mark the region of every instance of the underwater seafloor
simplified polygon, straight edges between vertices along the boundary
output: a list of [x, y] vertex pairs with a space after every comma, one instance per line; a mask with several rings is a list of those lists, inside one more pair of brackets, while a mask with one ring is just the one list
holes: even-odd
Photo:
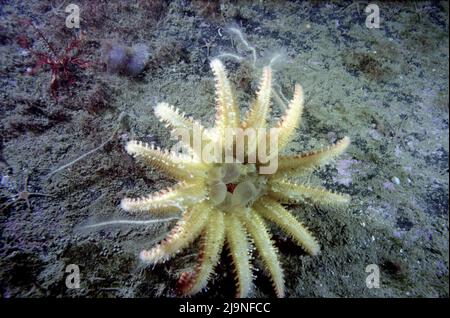
[[[130, 215], [119, 208], [122, 197], [143, 195], [173, 184], [166, 176], [137, 162], [124, 151], [127, 140], [137, 139], [168, 148], [172, 145], [168, 130], [154, 117], [153, 108], [157, 102], [166, 101], [209, 126], [214, 122], [214, 83], [209, 64], [211, 58], [227, 52], [240, 56], [242, 61], [223, 57], [244, 109], [257, 88], [262, 67], [277, 53], [284, 56], [273, 64], [275, 89], [288, 99], [292, 97], [294, 82], [303, 84], [306, 100], [301, 126], [287, 153], [300, 153], [330, 144], [347, 134], [353, 140], [346, 153], [330, 164], [314, 172], [312, 179], [330, 189], [350, 194], [353, 200], [343, 212], [293, 205], [289, 207], [313, 232], [323, 249], [319, 256], [311, 257], [276, 228], [272, 228], [286, 278], [286, 297], [449, 297], [448, 200], [449, 104], [448, 89], [448, 2], [379, 2], [380, 28], [367, 28], [365, 8], [370, 2], [326, 1], [295, 2], [273, 1], [146, 1], [114, 2], [78, 1], [0, 1], [0, 105], [1, 109], [0, 142], [1, 203], [0, 226], [0, 297], [176, 297], [175, 284], [182, 272], [195, 267], [198, 251], [195, 244], [164, 264], [145, 269], [138, 260], [139, 251], [152, 246], [172, 228], [175, 221], [143, 226], [118, 225], [89, 229], [83, 227], [98, 222], [121, 219], [149, 220], [149, 215]], [[48, 46], [29, 21], [35, 25], [59, 53], [81, 32], [85, 34], [77, 49], [88, 66], [72, 65], [68, 68], [76, 82], [61, 81], [59, 87], [52, 87], [50, 65], [31, 73], [39, 56], [32, 52], [49, 52]], [[130, 46], [141, 44], [147, 46], [149, 54], [144, 70], [135, 76], [108, 71], [102, 51], [106, 42]], [[234, 295], [235, 285], [229, 260], [224, 252], [206, 291], [196, 297], [222, 297]], [[269, 278], [260, 270], [255, 272], [253, 297], [275, 297]], [[71, 2], [80, 7], [80, 29], [66, 27], [66, 7]], [[79, 265], [81, 288], [66, 288], [66, 267], [70, 264]], [[368, 288], [366, 267], [373, 263], [380, 269], [379, 288]], [[229, 30], [229, 26], [238, 28], [257, 53], [254, 68], [252, 52]], [[283, 112], [274, 103], [272, 123]], [[29, 196], [30, 210], [26, 202], [26, 191], [51, 196]], [[84, 158], [65, 168], [56, 170], [85, 154]], [[106, 141], [97, 151], [88, 153]]]

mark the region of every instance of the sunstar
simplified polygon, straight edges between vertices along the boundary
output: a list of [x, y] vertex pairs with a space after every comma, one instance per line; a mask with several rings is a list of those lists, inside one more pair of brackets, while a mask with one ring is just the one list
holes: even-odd
[[[215, 58], [210, 63], [216, 79], [216, 117], [214, 129], [207, 129], [191, 118], [187, 118], [165, 102], [155, 108], [156, 115], [172, 129], [182, 129], [192, 132], [196, 130], [203, 132], [207, 139], [200, 147], [194, 147], [192, 139], [186, 140], [184, 145], [194, 156], [167, 151], [132, 140], [126, 146], [127, 152], [153, 167], [163, 171], [180, 182], [173, 187], [140, 199], [124, 198], [120, 206], [127, 211], [143, 211], [160, 216], [181, 212], [181, 219], [163, 241], [149, 250], [141, 251], [140, 258], [144, 263], [153, 264], [164, 262], [194, 242], [197, 237], [201, 237], [198, 264], [195, 268], [182, 274], [177, 285], [182, 295], [192, 295], [205, 288], [218, 262], [223, 247], [226, 242], [233, 263], [238, 297], [247, 297], [252, 289], [253, 278], [251, 260], [251, 253], [255, 247], [265, 266], [265, 271], [272, 281], [276, 296], [281, 297], [285, 296], [284, 277], [278, 253], [265, 222], [272, 222], [285, 232], [310, 255], [317, 255], [321, 249], [308, 229], [281, 204], [298, 202], [330, 207], [345, 205], [349, 200], [349, 196], [328, 191], [323, 188], [294, 182], [290, 179], [310, 173], [315, 168], [327, 162], [344, 151], [351, 141], [346, 136], [331, 147], [314, 152], [294, 156], [278, 155], [277, 169], [270, 174], [262, 174], [260, 168], [267, 164], [259, 161], [249, 162], [250, 155], [259, 149], [244, 146], [244, 153], [240, 160], [234, 157], [232, 162], [204, 162], [199, 152], [203, 152], [207, 144], [219, 144], [225, 154], [226, 135], [227, 129], [259, 129], [268, 127], [266, 121], [270, 108], [272, 70], [270, 66], [264, 67], [260, 88], [255, 99], [245, 117], [241, 120], [236, 98], [221, 61]], [[278, 135], [276, 148], [280, 151], [285, 148], [298, 127], [303, 108], [303, 91], [301, 85], [296, 85], [293, 97], [285, 114], [276, 125]], [[249, 145], [261, 146], [254, 138], [266, 139], [252, 136]]]

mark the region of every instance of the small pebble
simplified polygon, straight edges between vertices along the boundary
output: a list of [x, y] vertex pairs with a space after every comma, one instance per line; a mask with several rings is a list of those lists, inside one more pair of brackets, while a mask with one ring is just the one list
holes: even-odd
[[1, 179], [1, 185], [7, 187], [9, 183], [9, 176], [7, 175], [3, 175]]

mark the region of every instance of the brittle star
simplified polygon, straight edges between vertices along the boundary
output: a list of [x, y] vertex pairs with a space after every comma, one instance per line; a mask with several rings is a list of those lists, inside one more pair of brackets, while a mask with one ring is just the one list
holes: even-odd
[[28, 175], [26, 175], [24, 182], [24, 186], [23, 190], [12, 196], [11, 198], [15, 200], [6, 205], [3, 209], [6, 209], [13, 204], [21, 200], [23, 200], [27, 203], [28, 210], [31, 210], [31, 204], [29, 198], [32, 196], [37, 196], [50, 197], [54, 198], [55, 196], [48, 194], [41, 193], [35, 192], [29, 192], [28, 189]]
[[214, 37], [214, 39], [210, 41], [210, 42], [204, 39], [203, 40], [205, 44], [202, 46], [200, 47], [202, 48], [206, 48], [207, 53], [207, 57], [211, 56], [210, 55], [211, 48], [217, 47], [215, 46], [217, 45], [212, 42], [216, 39]]

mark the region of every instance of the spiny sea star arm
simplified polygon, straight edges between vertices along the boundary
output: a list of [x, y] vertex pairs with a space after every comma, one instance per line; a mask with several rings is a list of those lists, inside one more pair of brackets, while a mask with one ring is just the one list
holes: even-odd
[[311, 202], [320, 205], [332, 207], [336, 207], [347, 204], [350, 199], [350, 195], [335, 193], [321, 187], [312, 187], [302, 184], [297, 184], [285, 181], [277, 181], [271, 183], [271, 188], [269, 191], [269, 196], [283, 202]]
[[226, 214], [224, 215], [226, 239], [234, 265], [234, 270], [237, 281], [237, 293], [236, 297], [242, 298], [247, 297], [248, 293], [249, 293], [252, 281], [249, 252], [250, 248], [246, 231], [243, 225], [235, 215], [231, 214]]
[[[190, 137], [190, 142], [186, 145], [191, 148], [195, 149], [192, 138], [196, 134], [202, 138], [207, 138], [204, 142], [208, 142], [209, 140], [207, 135], [202, 133], [206, 130], [199, 122], [192, 119], [191, 117], [187, 118], [184, 113], [180, 113], [180, 111], [167, 103], [159, 103], [155, 108], [155, 114], [161, 121], [166, 123], [166, 127], [174, 129], [184, 129], [188, 132]], [[182, 143], [186, 140], [181, 139]]]
[[256, 247], [267, 268], [272, 280], [273, 286], [276, 292], [277, 297], [284, 297], [284, 282], [283, 273], [277, 253], [277, 250], [274, 244], [262, 218], [252, 210], [251, 217], [247, 214], [241, 214], [239, 215], [243, 223], [244, 224], [253, 240]]
[[297, 244], [301, 246], [305, 251], [312, 255], [317, 255], [320, 251], [320, 247], [316, 240], [305, 226], [300, 222], [288, 211], [279, 203], [269, 198], [261, 198], [261, 200], [255, 203], [253, 207], [262, 217], [271, 221], [277, 225], [293, 238]]
[[196, 121], [191, 118], [187, 118], [184, 113], [180, 113], [178, 109], [172, 106], [167, 103], [163, 102], [158, 104], [155, 108], [155, 115], [162, 121], [166, 123], [168, 128], [183, 128], [191, 130], [197, 128], [203, 130], [204, 128], [200, 123]]
[[183, 273], [178, 282], [178, 284], [183, 295], [192, 295], [197, 293], [205, 287], [213, 271], [219, 260], [225, 237], [225, 233], [223, 213], [219, 210], [213, 209], [210, 213], [208, 222], [206, 225], [202, 235], [202, 247], [200, 256], [200, 260], [194, 272], [187, 272]]
[[171, 187], [141, 198], [124, 198], [121, 203], [121, 206], [124, 210], [132, 212], [152, 212], [152, 214], [163, 214], [175, 212], [182, 210], [186, 206], [194, 204], [205, 199], [207, 195], [204, 184], [203, 182], [191, 183], [182, 182], [176, 185], [172, 189]]
[[236, 99], [230, 82], [228, 79], [224, 66], [221, 61], [217, 59], [213, 59], [210, 64], [210, 65], [215, 76], [216, 84], [216, 117], [215, 128], [218, 128], [223, 138], [225, 137], [225, 128], [235, 128], [239, 127], [240, 122]]
[[170, 258], [170, 257], [179, 252], [193, 242], [199, 235], [203, 229], [208, 218], [208, 213], [212, 207], [204, 202], [201, 202], [185, 212], [182, 218], [163, 241], [150, 250], [143, 250], [140, 254], [140, 259], [145, 263], [152, 264], [164, 262]]
[[127, 143], [126, 150], [129, 154], [140, 159], [145, 162], [150, 166], [162, 171], [163, 171], [172, 177], [177, 179], [188, 180], [197, 177], [203, 177], [207, 168], [205, 164], [199, 161], [194, 161], [191, 156], [172, 153], [166, 150], [162, 150], [158, 147], [156, 148], [152, 145], [150, 145], [134, 140]]
[[350, 144], [350, 139], [347, 137], [345, 137], [339, 141], [335, 144], [327, 148], [305, 154], [300, 155], [296, 156], [278, 156], [278, 170], [271, 178], [275, 179], [295, 176], [303, 173], [308, 170], [319, 166], [328, 163], [332, 159], [337, 156], [343, 153]]
[[288, 143], [291, 139], [297, 127], [298, 127], [303, 110], [304, 98], [303, 94], [303, 90], [300, 84], [296, 84], [293, 98], [289, 104], [288, 108], [285, 114], [281, 120], [277, 123], [276, 128], [278, 128], [278, 151], [281, 151]]
[[272, 73], [270, 67], [266, 66], [263, 70], [263, 74], [262, 79], [258, 93], [255, 101], [252, 106], [249, 110], [244, 121], [243, 120], [242, 127], [245, 128], [252, 128], [256, 129], [266, 127], [267, 117], [270, 108], [271, 86]]

